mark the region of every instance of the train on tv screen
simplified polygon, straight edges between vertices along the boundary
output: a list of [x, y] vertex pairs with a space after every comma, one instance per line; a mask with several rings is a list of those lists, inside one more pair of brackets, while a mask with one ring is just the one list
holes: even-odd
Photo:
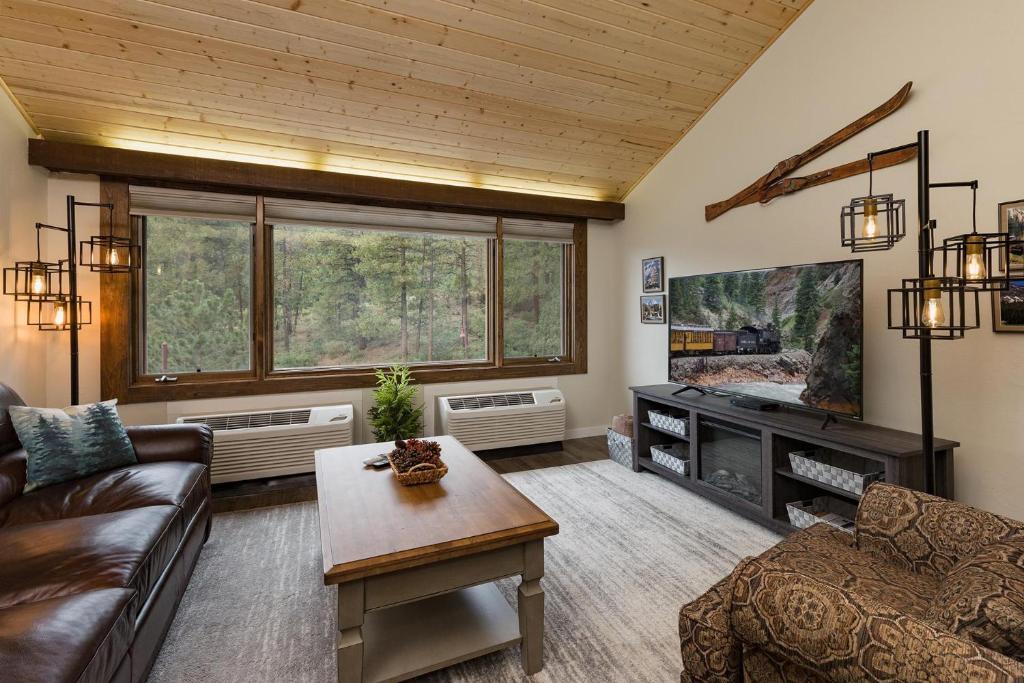
[[856, 418], [862, 418], [863, 276], [861, 260], [833, 262], [679, 277], [669, 279], [669, 381], [684, 386], [727, 393], [769, 404], [782, 404]]

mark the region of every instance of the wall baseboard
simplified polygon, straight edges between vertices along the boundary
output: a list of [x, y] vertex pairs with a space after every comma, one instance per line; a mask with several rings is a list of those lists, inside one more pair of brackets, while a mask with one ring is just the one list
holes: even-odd
[[567, 430], [565, 440], [584, 438], [604, 435], [608, 429], [608, 425], [599, 425], [597, 426], [586, 427]]

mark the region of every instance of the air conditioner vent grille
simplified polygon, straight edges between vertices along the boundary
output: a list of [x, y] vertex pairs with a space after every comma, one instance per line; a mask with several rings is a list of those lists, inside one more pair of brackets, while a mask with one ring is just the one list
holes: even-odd
[[296, 425], [309, 423], [311, 412], [308, 408], [304, 410], [288, 410], [225, 415], [215, 415], [184, 418], [183, 423], [205, 424], [215, 431], [225, 431], [263, 427]]
[[533, 393], [511, 393], [505, 394], [484, 395], [455, 398], [448, 398], [450, 409], [454, 411], [479, 409], [483, 408], [506, 407], [529, 405], [535, 405], [535, 399]]

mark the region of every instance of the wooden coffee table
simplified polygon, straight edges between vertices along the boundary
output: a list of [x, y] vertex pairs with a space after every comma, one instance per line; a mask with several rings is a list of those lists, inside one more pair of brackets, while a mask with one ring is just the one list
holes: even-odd
[[[519, 643], [526, 674], [536, 673], [543, 667], [543, 538], [558, 533], [558, 524], [452, 437], [436, 437], [450, 472], [441, 482], [403, 488], [389, 471], [364, 468], [363, 459], [393, 449], [390, 443], [317, 450], [316, 474], [325, 584], [338, 586], [337, 672], [340, 683], [400, 681]], [[516, 574], [522, 577], [518, 590], [518, 618], [493, 582]]]

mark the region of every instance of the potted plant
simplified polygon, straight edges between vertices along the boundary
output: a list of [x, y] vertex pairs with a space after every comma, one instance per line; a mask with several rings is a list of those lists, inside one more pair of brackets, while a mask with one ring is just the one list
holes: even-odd
[[415, 406], [414, 401], [416, 389], [412, 384], [410, 369], [403, 365], [395, 365], [387, 370], [380, 369], [376, 370], [377, 386], [374, 393], [375, 404], [368, 412], [373, 431], [377, 442], [398, 441], [417, 436], [422, 432], [423, 405]]

